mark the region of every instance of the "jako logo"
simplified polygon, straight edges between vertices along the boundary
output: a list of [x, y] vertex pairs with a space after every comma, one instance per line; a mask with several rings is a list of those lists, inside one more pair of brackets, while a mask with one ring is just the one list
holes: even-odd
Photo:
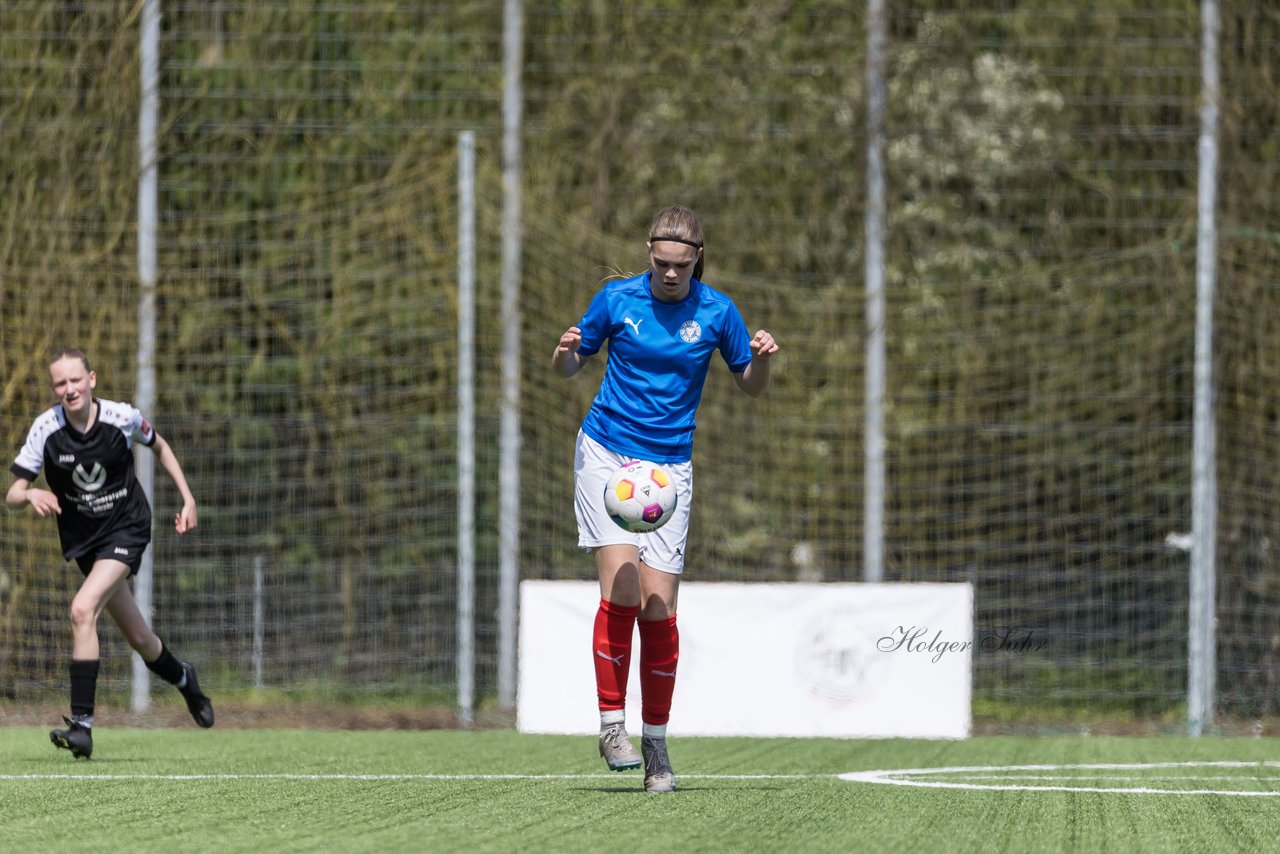
[[86, 472], [83, 465], [78, 465], [72, 474], [72, 478], [76, 485], [86, 492], [94, 492], [102, 488], [106, 480], [106, 472], [100, 463], [94, 463], [91, 471]]
[[114, 553], [118, 555], [127, 556], [129, 555], [129, 550], [125, 548], [121, 547], [114, 547]]

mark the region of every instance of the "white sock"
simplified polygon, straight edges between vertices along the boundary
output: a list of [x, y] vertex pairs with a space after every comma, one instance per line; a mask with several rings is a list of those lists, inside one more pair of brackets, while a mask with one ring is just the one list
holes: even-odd
[[657, 739], [665, 739], [667, 732], [667, 724], [655, 725], [644, 722], [642, 730], [643, 737]]
[[609, 726], [625, 722], [625, 710], [602, 710], [600, 713], [601, 728], [603, 729]]

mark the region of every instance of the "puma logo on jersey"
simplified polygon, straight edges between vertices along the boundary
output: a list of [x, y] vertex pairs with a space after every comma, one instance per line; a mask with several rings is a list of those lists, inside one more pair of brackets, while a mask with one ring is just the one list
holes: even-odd
[[86, 471], [83, 464], [78, 465], [72, 474], [72, 478], [76, 485], [86, 492], [94, 492], [102, 488], [106, 481], [107, 473], [100, 463], [95, 462], [91, 471]]
[[638, 321], [633, 321], [629, 316], [624, 319], [624, 323], [632, 328], [633, 332], [637, 335], [639, 334], [639, 325], [643, 322], [643, 318]]

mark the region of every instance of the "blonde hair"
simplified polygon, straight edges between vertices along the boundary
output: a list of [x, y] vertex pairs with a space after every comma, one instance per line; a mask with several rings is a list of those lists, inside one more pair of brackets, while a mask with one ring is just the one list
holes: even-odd
[[693, 211], [685, 207], [676, 205], [665, 208], [657, 213], [651, 223], [649, 230], [649, 242], [664, 240], [675, 241], [696, 247], [700, 251], [692, 277], [701, 281], [704, 265], [704, 232], [699, 218]]

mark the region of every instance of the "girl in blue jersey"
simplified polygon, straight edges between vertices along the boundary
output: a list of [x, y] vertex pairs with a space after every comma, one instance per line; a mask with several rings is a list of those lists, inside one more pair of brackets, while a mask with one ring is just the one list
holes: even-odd
[[[96, 378], [83, 351], [71, 349], [57, 351], [49, 365], [50, 384], [58, 403], [36, 419], [11, 469], [15, 479], [7, 492], [6, 505], [15, 509], [29, 504], [40, 517], [56, 516], [64, 557], [75, 561], [85, 578], [69, 608], [74, 640], [70, 665], [71, 712], [66, 729], [50, 732], [52, 743], [88, 759], [93, 751], [92, 730], [99, 662], [98, 618], [105, 609], [150, 670], [178, 688], [198, 726], [211, 727], [215, 721], [211, 701], [200, 689], [193, 665], [178, 660], [151, 629], [136, 603], [127, 580], [136, 573], [151, 537], [151, 508], [134, 471], [132, 446], [137, 442], [152, 450], [180, 493], [183, 503], [173, 522], [179, 535], [197, 527], [197, 507], [180, 465], [170, 446], [132, 405], [95, 398]], [[48, 489], [32, 485], [43, 471]]]
[[[575, 504], [580, 546], [594, 553], [602, 596], [594, 625], [593, 648], [601, 725], [599, 751], [613, 771], [645, 766], [645, 791], [670, 792], [676, 787], [665, 741], [680, 645], [676, 622], [678, 587], [683, 568], [693, 484], [691, 457], [696, 413], [712, 356], [718, 351], [743, 392], [755, 398], [770, 384], [770, 360], [779, 348], [770, 332], [759, 330], [752, 337], [731, 298], [703, 283], [703, 226], [693, 212], [677, 205], [660, 211], [651, 223], [647, 245], [650, 269], [641, 275], [608, 283], [594, 298], [580, 322], [564, 331], [553, 354], [552, 367], [562, 377], [571, 377], [607, 343], [608, 353], [603, 381], [577, 436], [575, 452]], [[673, 474], [680, 496], [673, 518], [659, 530], [641, 534], [628, 533], [611, 521], [602, 503], [606, 481], [617, 468], [633, 458], [661, 463]], [[633, 630], [638, 624], [640, 640], [639, 669], [642, 697], [642, 755], [637, 754], [626, 731], [624, 712]]]

